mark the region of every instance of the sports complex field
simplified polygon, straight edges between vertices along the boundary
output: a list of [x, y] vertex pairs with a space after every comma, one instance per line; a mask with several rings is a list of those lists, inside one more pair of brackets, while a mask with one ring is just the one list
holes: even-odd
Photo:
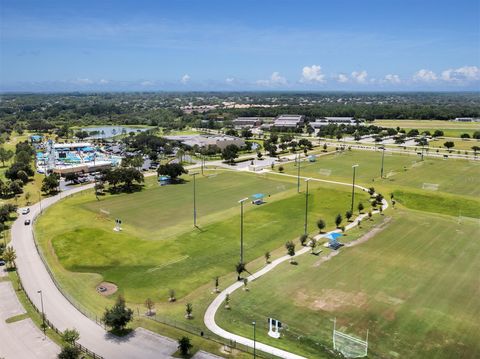
[[[231, 295], [231, 310], [220, 309], [216, 317], [220, 327], [251, 338], [251, 321], [255, 319], [258, 324], [257, 337], [260, 341], [310, 357], [327, 357], [321, 346], [331, 347], [332, 319], [337, 317], [337, 329], [360, 338], [369, 330], [369, 352], [371, 357], [451, 358], [454, 353], [460, 358], [471, 358], [480, 355], [479, 325], [475, 319], [480, 311], [479, 292], [480, 238], [479, 162], [460, 160], [424, 159], [406, 154], [384, 155], [385, 179], [380, 178], [381, 151], [346, 151], [318, 157], [316, 163], [301, 162], [300, 176], [351, 183], [353, 164], [357, 164], [356, 183], [366, 187], [373, 186], [387, 198], [393, 193], [397, 202], [397, 207], [349, 232], [342, 240], [346, 243], [362, 237], [363, 242], [356, 247], [340, 249], [340, 255], [323, 262], [330, 250], [325, 247], [319, 256], [307, 254], [300, 257], [296, 266], [285, 263], [250, 285], [250, 292], [238, 291]], [[285, 254], [284, 243], [303, 233], [305, 196], [305, 183], [301, 180], [301, 194], [296, 194], [297, 166], [288, 162], [282, 175], [276, 167], [273, 173], [262, 175], [225, 170], [206, 170], [206, 176], [197, 176], [198, 229], [193, 228], [192, 215], [193, 181], [186, 175], [186, 183], [160, 187], [154, 178], [148, 178], [144, 190], [138, 193], [102, 196], [98, 202], [91, 191], [78, 194], [49, 208], [35, 226], [36, 236], [51, 267], [64, 290], [90, 311], [99, 315], [117, 296], [103, 297], [94, 290], [102, 280], [115, 283], [130, 305], [142, 311], [145, 298], [152, 298], [156, 303], [156, 315], [182, 322], [186, 302], [194, 304], [194, 318], [190, 323], [203, 329], [203, 313], [212, 299], [213, 278], [220, 275], [220, 289], [235, 281], [234, 266], [239, 260], [240, 208], [237, 200], [260, 192], [267, 195], [265, 204], [256, 207], [248, 201], [245, 205], [245, 259], [251, 272], [264, 266], [264, 251], [271, 251], [273, 259]], [[328, 229], [333, 229], [335, 216], [350, 209], [351, 187], [310, 181], [309, 232], [316, 235], [315, 221], [320, 217], [326, 220]], [[281, 340], [270, 339], [265, 332], [268, 317], [275, 317], [288, 325]], [[369, 211], [367, 194], [357, 189], [355, 208], [360, 200]], [[115, 217], [123, 219], [123, 230], [120, 234], [113, 231]], [[178, 301], [172, 304], [167, 302], [169, 289], [176, 290]]]

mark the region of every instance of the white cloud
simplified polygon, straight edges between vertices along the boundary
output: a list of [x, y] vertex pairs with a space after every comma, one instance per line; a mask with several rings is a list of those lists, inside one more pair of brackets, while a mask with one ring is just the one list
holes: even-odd
[[302, 74], [302, 78], [301, 76], [300, 82], [305, 83], [324, 83], [326, 82], [325, 77], [326, 76], [322, 73], [321, 66], [317, 65], [313, 65], [311, 66], [307, 66], [303, 67]]
[[359, 72], [356, 71], [352, 72], [351, 75], [354, 80], [359, 83], [366, 83], [367, 81], [368, 74], [367, 71], [364, 70]]
[[227, 84], [231, 84], [235, 82], [236, 81], [235, 78], [231, 77], [229, 77], [225, 79], [225, 81]]
[[401, 83], [400, 77], [398, 75], [394, 74], [387, 74], [384, 79], [385, 82], [388, 82], [392, 84], [397, 84]]
[[148, 81], [144, 81], [140, 83], [141, 86], [145, 86], [146, 87], [155, 85], [154, 84], [154, 82], [150, 81], [146, 80]]
[[272, 74], [268, 80], [260, 80], [256, 81], [257, 84], [263, 86], [274, 86], [285, 85], [287, 84], [287, 80], [283, 77], [281, 76], [279, 72], [273, 72]]
[[340, 73], [342, 74], [339, 74], [336, 78], [339, 83], [345, 83], [349, 81], [349, 79], [347, 75]]
[[436, 74], [432, 71], [430, 70], [422, 69], [420, 70], [414, 74], [413, 79], [414, 81], [423, 82], [432, 82], [437, 80], [438, 78]]
[[109, 80], [104, 79], [100, 79], [99, 82], [99, 84], [103, 84], [102, 85], [110, 83], [109, 82]]
[[93, 84], [94, 82], [93, 80], [86, 78], [77, 78], [77, 79], [72, 81], [72, 83], [77, 84], [86, 85]]
[[183, 84], [187, 84], [190, 80], [191, 78], [188, 74], [184, 74], [181, 79], [180, 82]]
[[442, 80], [449, 82], [475, 81], [480, 80], [480, 69], [476, 66], [465, 66], [455, 69], [448, 69], [442, 72], [441, 76]]

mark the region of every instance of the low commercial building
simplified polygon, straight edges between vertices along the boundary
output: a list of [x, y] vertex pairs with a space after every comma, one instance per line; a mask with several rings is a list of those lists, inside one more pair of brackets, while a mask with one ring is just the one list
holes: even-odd
[[453, 121], [458, 122], [480, 122], [480, 119], [468, 117], [458, 117], [453, 120]]
[[362, 125], [363, 123], [353, 117], [323, 117], [325, 118], [316, 119], [315, 121], [310, 123], [310, 125], [313, 129], [317, 129], [330, 124], [336, 124], [357, 125]]
[[232, 123], [235, 129], [251, 128], [258, 127], [262, 124], [262, 122], [259, 117], [238, 117], [232, 121]]
[[246, 142], [242, 139], [237, 137], [224, 135], [180, 135], [178, 136], [165, 136], [166, 139], [180, 142], [185, 145], [191, 147], [197, 146], [201, 148], [206, 147], [210, 145], [214, 145], [218, 147], [223, 150], [227, 146], [232, 144], [238, 147], [244, 147]]
[[304, 125], [305, 117], [304, 115], [293, 115], [283, 114], [277, 117], [276, 117], [274, 121], [273, 126], [279, 128], [296, 128], [300, 127]]

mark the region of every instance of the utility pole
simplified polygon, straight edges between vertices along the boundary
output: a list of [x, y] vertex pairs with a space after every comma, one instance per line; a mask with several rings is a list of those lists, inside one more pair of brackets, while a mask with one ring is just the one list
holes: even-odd
[[253, 350], [253, 358], [256, 359], [256, 322], [254, 321], [252, 322], [253, 328], [253, 343], [254, 341]]
[[298, 158], [297, 163], [297, 193], [300, 193], [300, 155], [297, 155], [297, 160]]
[[355, 190], [355, 181], [356, 169], [359, 165], [357, 164], [352, 166], [353, 170], [352, 190], [352, 194], [351, 209], [351, 213], [353, 213], [354, 202]]
[[310, 178], [309, 178], [305, 180], [306, 184], [306, 192], [305, 207], [305, 211], [304, 230], [304, 235], [307, 236], [308, 228], [307, 230], [308, 216], [308, 206], [309, 188], [309, 184]]
[[42, 327], [44, 334], [44, 339], [46, 339], [46, 331], [45, 316], [43, 302], [43, 295], [42, 290], [39, 290], [36, 292], [40, 294], [41, 301], [42, 319]]
[[243, 240], [243, 204], [247, 199], [248, 201], [248, 197], [240, 200], [239, 202], [241, 206], [241, 215], [240, 241], [240, 263], [244, 264], [244, 259]]
[[383, 179], [384, 173], [384, 159], [385, 151], [385, 147], [383, 147], [382, 155], [381, 170], [381, 179]]
[[197, 227], [197, 220], [196, 201], [196, 175], [198, 175], [198, 172], [195, 172], [190, 175], [193, 176], [193, 221], [194, 227]]

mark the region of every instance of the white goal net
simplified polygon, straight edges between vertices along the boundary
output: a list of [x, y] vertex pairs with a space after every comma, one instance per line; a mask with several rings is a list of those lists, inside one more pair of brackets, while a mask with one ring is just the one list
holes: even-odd
[[439, 184], [433, 183], [423, 183], [422, 189], [427, 190], [433, 191], [437, 191], [439, 186]]
[[368, 354], [368, 329], [367, 334], [365, 341], [344, 333], [336, 330], [336, 320], [334, 321], [333, 338], [333, 346], [334, 350], [341, 352], [346, 358], [357, 358], [366, 357]]

